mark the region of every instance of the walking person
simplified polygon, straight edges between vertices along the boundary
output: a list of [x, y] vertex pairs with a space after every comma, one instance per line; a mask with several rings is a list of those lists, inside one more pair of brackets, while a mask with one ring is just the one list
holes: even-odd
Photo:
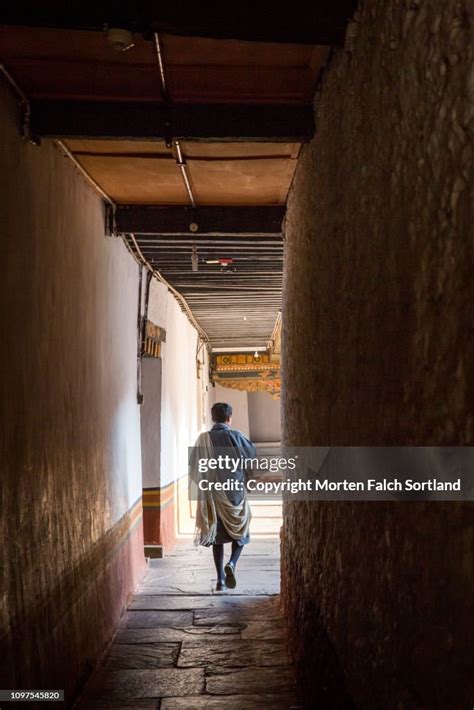
[[[245, 467], [234, 464], [233, 470], [221, 468], [206, 473], [206, 479], [222, 483], [227, 482], [227, 490], [202, 490], [198, 487], [195, 542], [206, 547], [212, 546], [217, 578], [216, 591], [224, 591], [228, 588], [232, 589], [236, 587], [236, 566], [244, 545], [250, 541], [249, 529], [251, 513], [245, 489], [246, 478]], [[256, 449], [250, 440], [239, 431], [231, 428], [232, 420], [232, 406], [226, 403], [215, 403], [211, 410], [213, 425], [210, 431], [200, 434], [196, 442], [194, 451], [201, 452], [192, 456], [190, 462], [190, 477], [197, 484], [203, 477], [197, 464], [197, 456], [202, 456], [204, 451], [207, 459], [216, 458], [219, 452], [230, 453], [234, 461], [255, 457]], [[231, 556], [224, 566], [224, 546], [227, 542], [231, 544]]]

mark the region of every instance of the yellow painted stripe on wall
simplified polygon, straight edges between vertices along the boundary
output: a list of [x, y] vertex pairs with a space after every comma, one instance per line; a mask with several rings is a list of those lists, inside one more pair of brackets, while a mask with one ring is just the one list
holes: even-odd
[[163, 488], [145, 489], [143, 491], [143, 508], [162, 508], [169, 504], [174, 498], [174, 484], [172, 483]]

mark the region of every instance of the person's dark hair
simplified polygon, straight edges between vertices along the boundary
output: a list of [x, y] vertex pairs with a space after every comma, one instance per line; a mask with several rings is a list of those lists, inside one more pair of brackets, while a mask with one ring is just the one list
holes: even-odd
[[212, 421], [216, 423], [225, 423], [232, 415], [233, 410], [230, 404], [224, 403], [219, 403], [214, 404], [211, 409]]

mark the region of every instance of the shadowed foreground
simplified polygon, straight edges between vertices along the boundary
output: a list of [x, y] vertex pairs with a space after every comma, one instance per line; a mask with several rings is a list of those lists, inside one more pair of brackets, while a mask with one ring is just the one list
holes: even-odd
[[298, 706], [291, 667], [286, 653], [283, 622], [279, 606], [279, 551], [277, 541], [253, 542], [246, 548], [238, 565], [238, 587], [223, 594], [214, 592], [214, 575], [211, 550], [178, 544], [167, 558], [155, 561], [143, 581], [123, 619], [114, 641], [86, 689], [79, 708], [141, 708], [167, 710], [184, 708], [229, 710], [261, 708], [285, 709]]

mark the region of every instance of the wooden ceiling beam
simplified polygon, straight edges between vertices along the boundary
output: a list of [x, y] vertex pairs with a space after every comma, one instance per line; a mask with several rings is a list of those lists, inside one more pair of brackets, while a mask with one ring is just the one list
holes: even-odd
[[[285, 206], [258, 206], [242, 207], [222, 206], [200, 207], [194, 209], [190, 207], [169, 206], [117, 205], [115, 212], [115, 233], [122, 234], [184, 235], [189, 236], [214, 235], [282, 235]], [[197, 230], [193, 232], [189, 225], [197, 225]]]
[[59, 138], [145, 140], [164, 140], [169, 142], [173, 139], [194, 141], [243, 142], [305, 142], [311, 138], [314, 128], [313, 108], [308, 105], [286, 104], [265, 105], [253, 104], [176, 104], [170, 107], [158, 102], [136, 102], [33, 100], [31, 104], [31, 128], [33, 133], [41, 137]]
[[151, 38], [152, 32], [162, 32], [175, 35], [264, 42], [343, 45], [346, 25], [357, 8], [357, 0], [317, 0], [309, 4], [304, 0], [296, 0], [289, 6], [283, 5], [279, 6], [269, 0], [258, 2], [243, 0], [229, 8], [227, 4], [218, 2], [204, 3], [153, 3], [149, 0], [132, 3], [128, 1], [114, 4], [79, 5], [72, 7], [66, 3], [38, 4], [26, 7], [20, 4], [8, 4], [2, 12], [2, 23], [36, 27], [51, 27], [75, 30], [88, 30], [103, 31], [105, 26], [124, 28]]

